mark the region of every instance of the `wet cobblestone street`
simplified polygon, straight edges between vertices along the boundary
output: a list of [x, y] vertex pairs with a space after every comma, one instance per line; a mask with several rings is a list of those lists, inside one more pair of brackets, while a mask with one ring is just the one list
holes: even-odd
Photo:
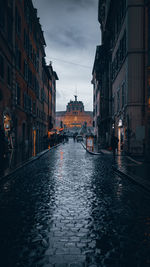
[[62, 145], [46, 154], [38, 160], [25, 167], [17, 172], [6, 182], [0, 186], [0, 250], [1, 258], [0, 266], [5, 267], [80, 267], [112, 266], [117, 267], [124, 267], [129, 266], [136, 267], [150, 266], [150, 195], [140, 187], [128, 180], [120, 177], [114, 173], [112, 167], [113, 159], [104, 155], [94, 156], [87, 153], [80, 143], [75, 143], [71, 138], [68, 143]]

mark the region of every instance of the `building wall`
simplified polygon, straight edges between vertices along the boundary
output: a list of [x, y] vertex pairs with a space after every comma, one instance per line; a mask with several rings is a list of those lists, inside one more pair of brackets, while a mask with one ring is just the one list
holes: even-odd
[[146, 86], [145, 95], [145, 105], [146, 123], [146, 139], [145, 146], [146, 156], [149, 160], [150, 158], [150, 2], [148, 1], [147, 0], [147, 4], [145, 7], [145, 44], [147, 53], [145, 53], [145, 69], [146, 73], [145, 78], [145, 88]]
[[[109, 82], [112, 93], [112, 97], [111, 101], [112, 105], [112, 120], [109, 121], [113, 124], [107, 127], [112, 128], [112, 134], [114, 130], [119, 139], [119, 144], [118, 149], [133, 154], [143, 154], [145, 151], [145, 145], [146, 141], [145, 136], [146, 125], [145, 108], [145, 52], [146, 51], [145, 46], [145, 1], [141, 0], [120, 0], [119, 5], [113, 0], [109, 1], [99, 1], [99, 22], [101, 23], [102, 35], [102, 43], [106, 50], [106, 54], [112, 53], [109, 60], [111, 68], [111, 74], [109, 77]], [[103, 91], [107, 91], [106, 85]], [[100, 104], [101, 102], [101, 95], [100, 97]], [[103, 116], [101, 112], [100, 116]]]
[[[127, 18], [127, 37], [128, 35], [127, 41], [128, 63], [128, 69], [127, 84], [128, 82], [127, 91], [127, 102], [128, 106], [127, 110], [127, 114], [129, 117], [129, 123], [128, 127], [130, 130], [130, 149], [129, 147], [131, 153], [144, 153], [145, 131], [145, 119], [143, 111], [144, 105], [145, 104], [144, 93], [145, 90], [144, 85], [144, 53], [145, 48], [144, 47], [144, 10], [143, 1], [134, 1], [132, 0], [127, 3], [131, 5], [134, 2], [135, 6], [133, 7], [128, 7]], [[141, 131], [141, 138], [140, 135], [140, 130]], [[136, 24], [136, 29], [134, 28]], [[143, 130], [143, 136], [142, 134]]]
[[14, 46], [13, 41], [13, 25], [14, 27], [13, 20], [13, 3], [9, 3], [9, 1], [3, 1], [5, 0], [1, 1], [0, 14], [0, 125], [4, 127], [7, 134], [8, 134], [9, 129], [13, 127], [12, 123], [13, 115], [12, 111], [13, 95], [13, 64], [14, 60], [13, 47]]
[[[36, 144], [42, 142], [44, 135], [48, 134], [49, 124], [49, 117], [51, 116], [54, 121], [55, 109], [56, 78], [57, 74], [54, 75], [54, 71], [52, 67], [46, 66], [45, 59], [45, 45], [46, 45], [42, 29], [37, 16], [37, 10], [33, 7], [32, 0], [24, 1], [17, 0], [13, 1], [2, 1], [3, 3], [0, 13], [1, 16], [0, 21], [0, 48], [1, 64], [4, 58], [4, 70], [0, 70], [4, 72], [4, 77], [0, 77], [0, 114], [2, 114], [0, 118], [0, 124], [5, 127], [8, 123], [8, 115], [10, 119], [11, 128], [7, 132], [13, 139], [13, 146], [23, 146], [27, 143], [31, 148], [36, 138]], [[5, 21], [9, 23], [9, 28], [6, 22], [6, 30], [2, 22], [2, 14], [5, 14]], [[10, 84], [8, 84], [8, 64], [10, 67]], [[55, 87], [53, 94], [53, 101], [51, 101], [52, 97], [52, 91], [53, 83]], [[12, 8], [10, 12], [8, 3], [12, 3]], [[12, 33], [12, 46], [9, 40]], [[4, 114], [7, 115], [5, 121], [4, 120]]]

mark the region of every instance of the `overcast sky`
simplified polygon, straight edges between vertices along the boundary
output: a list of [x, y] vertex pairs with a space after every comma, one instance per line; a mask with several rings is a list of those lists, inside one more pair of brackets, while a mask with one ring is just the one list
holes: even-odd
[[38, 9], [38, 13], [44, 34], [47, 46], [46, 49], [46, 62], [48, 63], [52, 60], [54, 70], [56, 71], [59, 78], [57, 82], [56, 109], [60, 111], [66, 110], [66, 106], [69, 101], [74, 99], [74, 95], [77, 89], [78, 100], [83, 101], [86, 110], [93, 110], [93, 90], [91, 82], [92, 76], [92, 69], [94, 61], [96, 46], [100, 44], [100, 29], [97, 17], [98, 17], [98, 0], [33, 0], [34, 7]]

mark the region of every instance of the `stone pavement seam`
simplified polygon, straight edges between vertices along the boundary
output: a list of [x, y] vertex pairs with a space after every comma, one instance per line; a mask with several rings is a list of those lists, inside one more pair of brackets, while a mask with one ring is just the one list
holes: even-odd
[[57, 144], [57, 145], [52, 147], [49, 149], [47, 149], [37, 154], [36, 156], [32, 157], [25, 162], [21, 164], [21, 165], [17, 167], [13, 170], [7, 174], [3, 176], [0, 177], [0, 184], [4, 183], [5, 181], [6, 183], [7, 178], [8, 178], [13, 174], [22, 168], [26, 166], [31, 163], [40, 158], [44, 155], [49, 151], [54, 150], [52, 149], [56, 148], [62, 144]]
[[120, 176], [123, 177], [123, 176], [129, 179], [133, 182], [144, 188], [145, 190], [150, 192], [150, 183], [142, 178], [134, 175], [134, 174], [131, 175], [124, 172], [118, 169], [114, 166], [112, 166], [113, 169], [115, 173], [116, 173]]

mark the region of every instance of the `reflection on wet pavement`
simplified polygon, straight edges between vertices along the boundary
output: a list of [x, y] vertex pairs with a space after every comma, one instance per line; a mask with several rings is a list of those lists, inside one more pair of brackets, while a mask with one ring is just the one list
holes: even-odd
[[29, 160], [33, 157], [34, 157], [39, 153], [47, 149], [47, 144], [43, 143], [40, 143], [35, 150], [35, 146], [33, 150], [33, 148], [32, 144], [27, 147], [25, 146], [21, 146], [17, 148], [9, 149], [5, 156], [4, 160], [2, 165], [0, 161], [0, 178], [10, 173], [17, 168]]
[[49, 152], [38, 160], [14, 174], [11, 179], [0, 188], [0, 212], [1, 216], [0, 225], [0, 232], [1, 260], [4, 264], [1, 266], [16, 267], [33, 267], [70, 266], [74, 267], [87, 266], [91, 267], [98, 266], [113, 266], [117, 267], [132, 266], [149, 266], [150, 260], [150, 205], [149, 207], [150, 196], [146, 194], [144, 190], [126, 180], [121, 178], [114, 174], [112, 169], [113, 159], [102, 156], [95, 156], [88, 154], [83, 148], [80, 143], [75, 143], [70, 139], [68, 144], [62, 145], [55, 150]]

